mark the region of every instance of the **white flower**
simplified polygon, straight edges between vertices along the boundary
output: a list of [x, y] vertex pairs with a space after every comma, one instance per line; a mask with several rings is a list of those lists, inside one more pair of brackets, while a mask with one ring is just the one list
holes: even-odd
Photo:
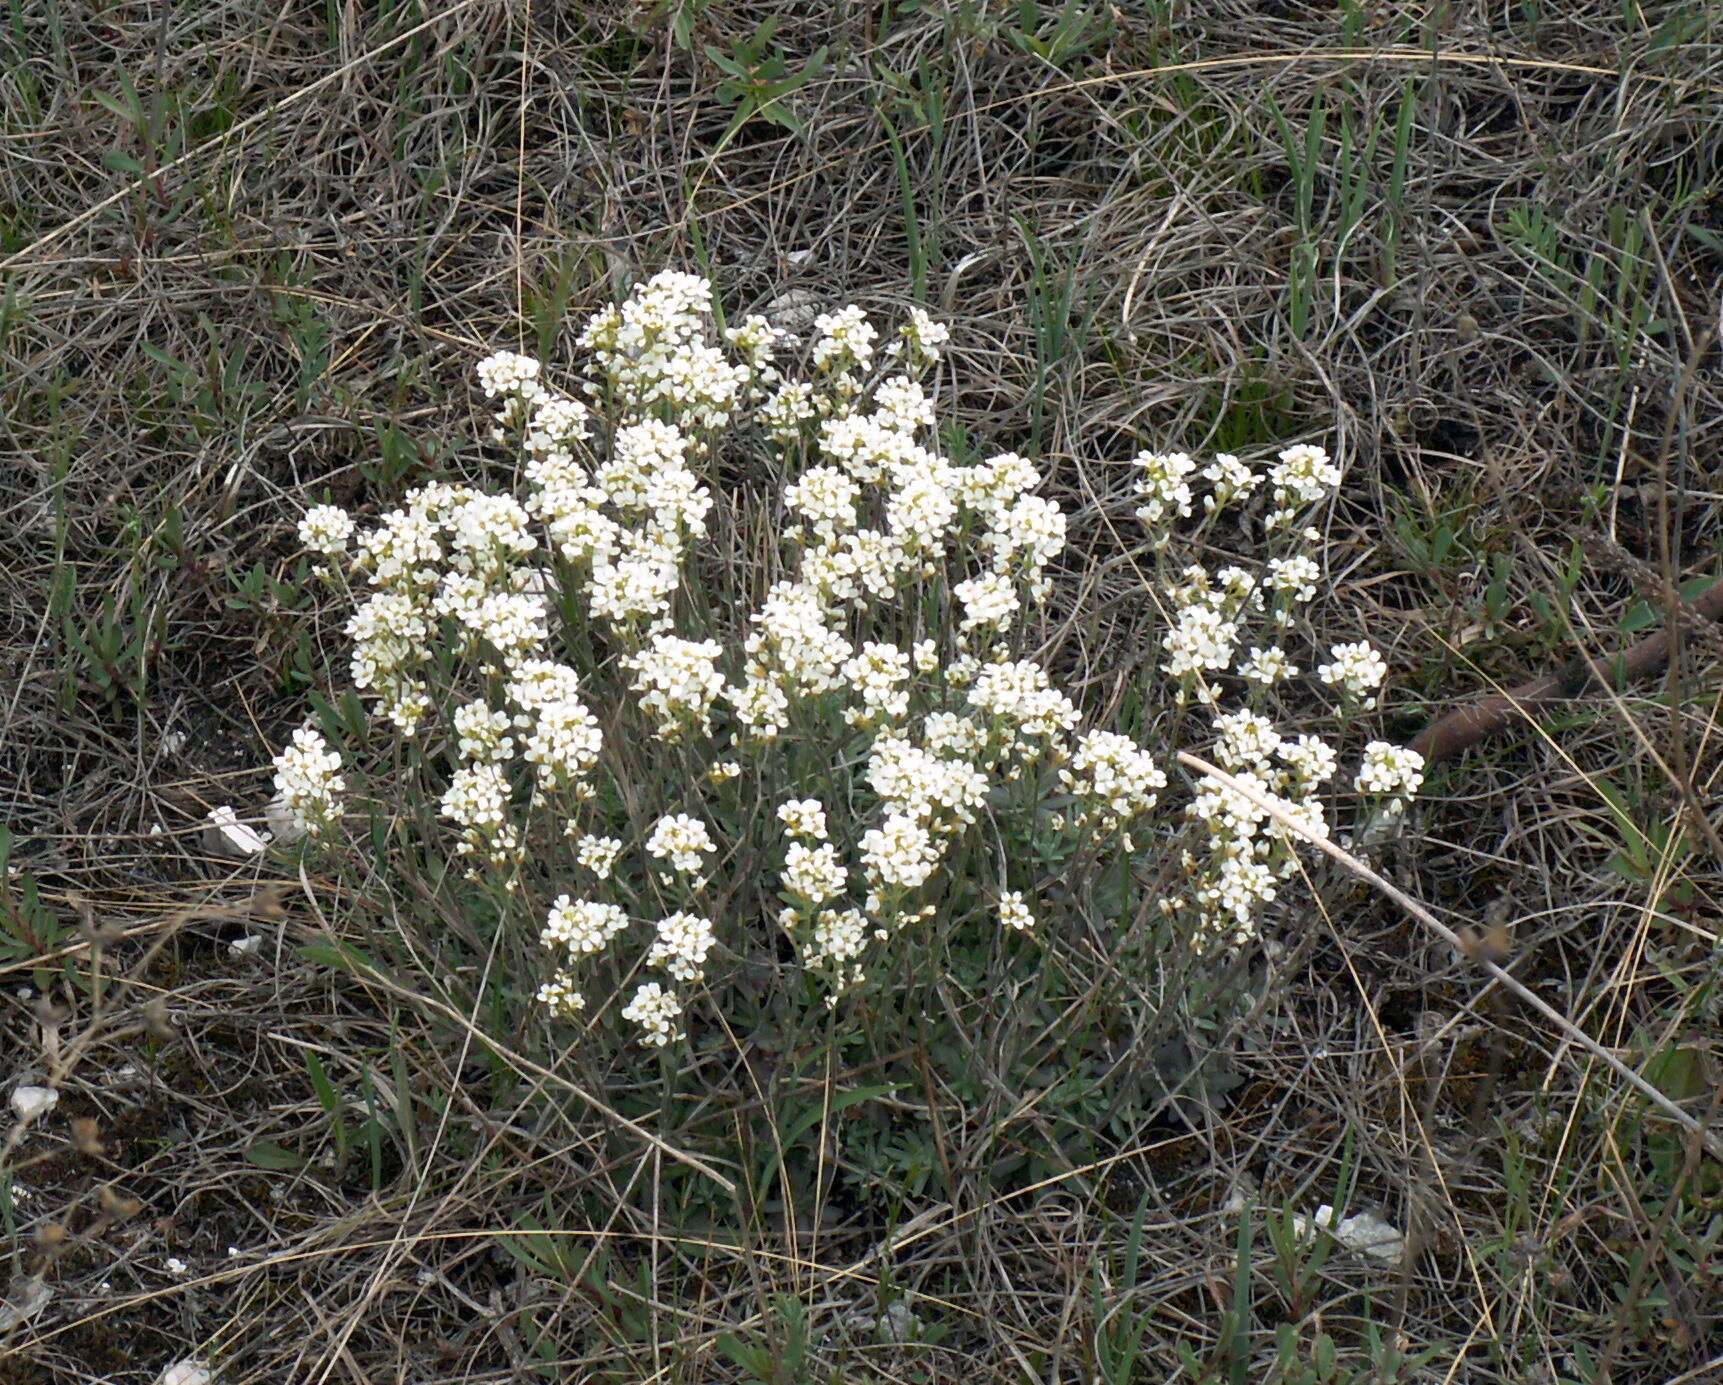
[[826, 964], [836, 968], [835, 984], [840, 991], [863, 980], [861, 969], [854, 964], [865, 950], [872, 932], [866, 916], [859, 910], [821, 910], [815, 920], [810, 946], [806, 950], [805, 956], [808, 963], [814, 965]]
[[1111, 831], [1154, 806], [1168, 779], [1151, 754], [1124, 735], [1097, 729], [1083, 734], [1067, 766], [1059, 771], [1059, 779], [1067, 791], [1086, 801], [1083, 816], [1093, 819], [1101, 831]]
[[815, 405], [813, 387], [808, 381], [785, 382], [760, 408], [757, 416], [761, 425], [773, 440], [783, 444], [793, 443], [800, 437], [802, 428], [819, 416]]
[[1002, 569], [1008, 566], [1021, 554], [1026, 558], [1028, 567], [1033, 573], [1041, 569], [1065, 548], [1067, 533], [1067, 518], [1056, 503], [1043, 497], [1025, 495], [993, 513], [985, 542], [993, 552], [995, 565]]
[[971, 467], [954, 469], [954, 485], [963, 503], [991, 520], [1006, 511], [1022, 496], [1040, 483], [1040, 475], [1033, 463], [1016, 453], [1003, 453]]
[[1367, 708], [1375, 706], [1377, 699], [1371, 694], [1382, 685], [1387, 673], [1387, 665], [1381, 655], [1365, 642], [1336, 644], [1331, 651], [1332, 662], [1318, 667], [1317, 675], [1324, 683], [1337, 687], [1346, 698], [1367, 698], [1364, 704]]
[[1338, 758], [1334, 749], [1314, 735], [1301, 735], [1296, 740], [1282, 741], [1278, 748], [1279, 757], [1290, 769], [1305, 790], [1314, 789], [1332, 778], [1338, 768]]
[[1136, 510], [1137, 519], [1153, 527], [1169, 515], [1188, 516], [1192, 513], [1192, 495], [1188, 479], [1197, 466], [1196, 462], [1185, 453], [1165, 454], [1143, 451], [1134, 460], [1133, 464], [1141, 473], [1136, 482], [1136, 492], [1146, 499]]
[[617, 838], [588, 835], [579, 839], [576, 844], [576, 859], [579, 864], [589, 870], [599, 879], [608, 879], [624, 844]]
[[1017, 725], [1024, 734], [1043, 737], [1074, 729], [1079, 718], [1075, 707], [1066, 696], [1053, 688], [1045, 669], [1031, 661], [1005, 661], [987, 665], [981, 669], [967, 696], [969, 704], [989, 715]]
[[536, 359], [508, 351], [498, 351], [480, 361], [475, 369], [487, 398], [512, 392], [534, 393], [543, 366]]
[[979, 756], [985, 748], [986, 738], [984, 731], [973, 719], [948, 712], [936, 712], [928, 714], [923, 723], [923, 739], [928, 751], [934, 755], [946, 758], [969, 759]]
[[1295, 555], [1290, 557], [1270, 559], [1268, 566], [1267, 585], [1277, 592], [1290, 597], [1301, 603], [1314, 599], [1321, 574], [1319, 565], [1307, 555]]
[[666, 815], [658, 821], [646, 843], [648, 853], [659, 859], [670, 858], [675, 869], [689, 873], [698, 872], [703, 866], [702, 855], [717, 850], [706, 823], [687, 814]]
[[535, 713], [517, 717], [516, 722], [526, 728], [522, 749], [523, 757], [539, 769], [542, 788], [557, 789], [578, 786], [585, 780], [596, 763], [602, 746], [602, 735], [596, 718], [578, 697], [566, 696], [539, 706]]
[[298, 527], [298, 536], [305, 548], [326, 557], [333, 558], [344, 553], [355, 528], [354, 522], [348, 512], [336, 506], [320, 505], [307, 510]]
[[798, 481], [785, 488], [783, 498], [786, 507], [806, 518], [812, 525], [814, 533], [829, 543], [840, 530], [853, 529], [856, 523], [856, 500], [861, 491], [858, 483], [836, 466], [814, 466], [804, 473]]
[[693, 726], [710, 733], [710, 709], [726, 684], [715, 666], [724, 650], [714, 641], [693, 642], [663, 633], [654, 637], [645, 651], [624, 658], [624, 665], [636, 672], [631, 686], [640, 696], [641, 709], [658, 720], [657, 735], [672, 742]]
[[821, 904], [841, 894], [847, 885], [847, 873], [840, 862], [836, 848], [828, 843], [813, 847], [798, 841], [791, 844], [788, 850], [784, 871], [784, 881], [786, 888], [813, 904]]
[[715, 941], [712, 922], [707, 918], [687, 912], [676, 912], [660, 920], [657, 926], [658, 938], [647, 958], [647, 965], [665, 967], [674, 978], [686, 982], [697, 982], [703, 977], [706, 958]]
[[896, 431], [907, 433], [922, 427], [933, 427], [935, 420], [931, 402], [920, 384], [906, 376], [896, 376], [882, 382], [874, 391], [874, 417], [885, 426]]
[[895, 479], [896, 487], [886, 505], [887, 528], [890, 535], [907, 553], [924, 553], [939, 549], [958, 516], [958, 504], [952, 492], [945, 466], [929, 456], [927, 465], [903, 469]]
[[1386, 810], [1397, 811], [1403, 800], [1416, 794], [1422, 786], [1425, 761], [1417, 751], [1377, 741], [1368, 744], [1354, 785], [1360, 792], [1393, 796]]
[[941, 758], [926, 749], [914, 745], [902, 734], [880, 735], [869, 750], [867, 782], [888, 809], [947, 831], [954, 825], [972, 823], [989, 789], [985, 774], [966, 762]]
[[[526, 660], [511, 668], [511, 678], [507, 689], [509, 698], [528, 714], [560, 702], [578, 699], [581, 688], [580, 677], [576, 669], [547, 660]], [[524, 715], [516, 718], [516, 725], [524, 728], [530, 724], [530, 718]]]
[[569, 563], [613, 564], [620, 548], [622, 531], [618, 522], [599, 509], [609, 498], [598, 487], [572, 481], [557, 480], [547, 484], [528, 497], [527, 506], [545, 525], [551, 543]]
[[1009, 579], [995, 572], [956, 584], [952, 592], [963, 605], [965, 614], [960, 629], [966, 632], [978, 627], [1002, 628], [1009, 624], [1012, 617], [1020, 607], [1020, 601], [1014, 586]]
[[507, 664], [518, 662], [548, 641], [546, 602], [543, 597], [509, 592], [499, 592], [485, 597], [468, 623], [474, 632], [493, 647]]
[[501, 767], [493, 763], [480, 762], [462, 767], [453, 775], [440, 803], [441, 814], [461, 829], [462, 838], [455, 848], [458, 854], [467, 854], [484, 845], [493, 857], [509, 855], [519, 844], [518, 831], [506, 821], [510, 787]]
[[545, 947], [562, 947], [577, 955], [590, 955], [602, 951], [612, 939], [628, 927], [628, 919], [622, 908], [612, 904], [587, 900], [573, 901], [569, 895], [561, 894], [551, 907], [540, 941]]
[[1328, 453], [1320, 447], [1301, 444], [1282, 450], [1268, 474], [1276, 507], [1269, 520], [1270, 527], [1279, 527], [1293, 523], [1304, 506], [1319, 500], [1339, 485], [1342, 478], [1340, 469], [1332, 463]]
[[792, 334], [785, 330], [774, 326], [767, 318], [758, 314], [750, 314], [737, 326], [725, 329], [723, 338], [757, 371], [766, 368], [779, 345], [789, 340]]
[[575, 978], [567, 973], [560, 973], [539, 987], [536, 999], [554, 1014], [564, 1018], [571, 1018], [586, 1009], [586, 998], [579, 990]]
[[474, 495], [454, 510], [448, 521], [450, 532], [450, 558], [460, 570], [480, 574], [493, 573], [516, 559], [530, 554], [537, 546], [537, 541], [529, 530], [530, 517], [527, 511], [509, 495]]
[[940, 361], [945, 345], [950, 341], [950, 328], [945, 324], [936, 321], [921, 307], [911, 307], [908, 320], [900, 328], [912, 362], [931, 364]]
[[336, 797], [347, 789], [345, 779], [339, 772], [342, 762], [340, 754], [330, 750], [321, 734], [312, 728], [304, 727], [294, 731], [289, 746], [273, 760], [275, 786], [279, 800], [300, 830], [314, 838], [331, 825], [337, 814]]
[[591, 437], [590, 412], [585, 405], [576, 400], [547, 396], [537, 401], [532, 411], [525, 440], [526, 449], [531, 456], [540, 460], [566, 462], [570, 459], [570, 444]]
[[824, 313], [816, 317], [814, 325], [819, 335], [813, 348], [813, 362], [816, 368], [843, 368], [851, 366], [864, 371], [872, 359], [877, 330], [866, 320], [864, 312], [859, 306], [849, 305], [834, 313]]
[[1216, 716], [1215, 729], [1220, 734], [1214, 750], [1215, 758], [1222, 767], [1234, 770], [1262, 770], [1280, 746], [1280, 738], [1272, 723], [1265, 717], [1247, 710], [1241, 710], [1236, 713]]
[[925, 882], [939, 862], [941, 852], [925, 827], [914, 818], [902, 813], [888, 814], [881, 827], [867, 831], [861, 841], [862, 860], [870, 875], [884, 885], [911, 890]]
[[638, 1039], [644, 1047], [663, 1047], [684, 1036], [677, 1022], [683, 1013], [681, 1002], [673, 991], [666, 991], [659, 982], [648, 982], [640, 985], [634, 996], [621, 1012], [622, 1017], [636, 1023], [642, 1031]]
[[862, 707], [846, 709], [845, 716], [853, 724], [881, 719], [898, 720], [908, 714], [907, 684], [910, 677], [910, 660], [907, 654], [889, 645], [869, 641], [863, 643], [859, 652], [841, 667], [843, 682], [860, 697]]
[[504, 761], [512, 755], [514, 741], [507, 734], [513, 722], [506, 712], [493, 710], [482, 700], [465, 704], [456, 710], [453, 720], [458, 740], [457, 751], [461, 758], [469, 760]]
[[1214, 461], [1202, 470], [1201, 475], [1214, 486], [1214, 493], [1204, 498], [1205, 511], [1211, 512], [1234, 500], [1249, 495], [1262, 478], [1234, 455], [1218, 453]]
[[1000, 895], [999, 906], [1000, 921], [1007, 927], [1016, 931], [1029, 931], [1035, 927], [1036, 919], [1028, 907], [1021, 892], [1017, 891], [1006, 891]]
[[783, 683], [795, 690], [811, 694], [827, 693], [838, 686], [840, 668], [853, 652], [848, 642], [827, 623], [828, 616], [816, 591], [799, 583], [781, 582], [773, 585], [760, 609], [750, 617], [757, 630], [745, 642], [746, 655], [780, 675]]
[[642, 618], [657, 618], [669, 615], [669, 597], [680, 587], [680, 575], [674, 558], [658, 553], [647, 553], [612, 564], [595, 559], [590, 594], [592, 614], [620, 626]]
[[1238, 623], [1206, 605], [1190, 604], [1180, 609], [1174, 625], [1165, 638], [1164, 648], [1166, 657], [1160, 668], [1174, 678], [1182, 678], [1195, 673], [1225, 670], [1232, 663], [1240, 633]]
[[740, 724], [762, 741], [771, 741], [787, 727], [789, 700], [783, 689], [773, 680], [751, 676], [744, 684], [727, 688], [726, 693]]
[[1284, 650], [1277, 645], [1266, 648], [1252, 647], [1249, 658], [1239, 664], [1237, 672], [1248, 681], [1255, 682], [1267, 687], [1298, 674], [1298, 669], [1289, 660]]
[[824, 807], [818, 799], [809, 798], [804, 800], [790, 800], [780, 804], [777, 810], [777, 816], [790, 834], [822, 841], [827, 838], [827, 821]]

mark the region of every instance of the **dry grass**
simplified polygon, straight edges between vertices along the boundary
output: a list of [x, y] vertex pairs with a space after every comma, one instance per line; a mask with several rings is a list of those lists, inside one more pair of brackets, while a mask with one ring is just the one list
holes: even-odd
[[[580, 1054], [542, 1068], [486, 1030], [482, 978], [436, 990], [392, 948], [425, 945], [425, 906], [375, 881], [233, 872], [197, 845], [208, 808], [263, 802], [268, 758], [312, 691], [341, 678], [339, 619], [296, 588], [292, 523], [321, 497], [375, 513], [436, 456], [385, 459], [378, 431], [393, 425], [427, 450], [481, 427], [466, 376], [481, 348], [515, 344], [567, 362], [571, 318], [662, 263], [710, 270], [734, 312], [798, 291], [889, 313], [923, 294], [954, 326], [949, 401], [971, 445], [1041, 456], [1073, 516], [1074, 553], [1046, 649], [1090, 707], [1111, 711], [1153, 670], [1156, 611], [1131, 531], [1128, 458], [1145, 445], [1243, 452], [1318, 437], [1348, 462], [1348, 483], [1327, 523], [1332, 597], [1311, 613], [1325, 639], [1374, 638], [1401, 680], [1388, 730], [1405, 738], [1451, 702], [1617, 646], [1632, 583], [1574, 557], [1574, 533], [1600, 532], [1670, 576], [1716, 575], [1723, 508], [1714, 429], [1723, 401], [1714, 353], [1698, 357], [1677, 418], [1675, 384], [1719, 314], [1723, 32], [1703, 6], [1482, 7], [1119, 6], [1061, 52], [1015, 39], [1017, 5], [833, 7], [695, 3], [690, 52], [645, 5], [247, 6], [14, 7], [0, 22], [0, 811], [20, 870], [3, 899], [0, 1030], [19, 1076], [59, 1087], [56, 1111], [8, 1138], [4, 1209], [14, 1303], [46, 1284], [48, 1304], [0, 1341], [0, 1381], [148, 1382], [185, 1354], [213, 1356], [228, 1383], [748, 1378], [738, 1352], [769, 1341], [760, 1379], [1169, 1379], [1187, 1348], [1214, 1380], [1295, 1380], [1275, 1341], [1333, 1339], [1342, 1380], [1389, 1379], [1382, 1343], [1435, 1354], [1401, 1380], [1705, 1382], [1723, 1372], [1719, 1169], [1643, 1114], [1559, 1034], [1342, 874], [1318, 864], [1272, 955], [1243, 959], [1255, 1005], [1199, 1039], [1164, 995], [1117, 1032], [1069, 1002], [1103, 1099], [1053, 1109], [1054, 1042], [1027, 1076], [1005, 1064], [1009, 1027], [954, 981], [946, 1000], [974, 1047], [868, 1110], [868, 1139], [921, 1130], [931, 1166], [895, 1206], [844, 1165], [857, 1118], [815, 1120], [794, 1150], [797, 1179], [749, 1191], [751, 1218], [696, 1217], [690, 1177], [566, 1090], [571, 1081], [692, 1150], [745, 1126], [760, 1143], [868, 1079], [743, 1036], [720, 1111], [662, 1105], [650, 1074], [597, 1070]], [[1405, 838], [1378, 853], [1406, 890], [1507, 957], [1517, 977], [1706, 1120], [1716, 1121], [1719, 862], [1680, 812], [1716, 812], [1716, 656], [1693, 640], [1659, 687], [1632, 687], [1444, 768]], [[1241, 1275], [1239, 1196], [1310, 1211], [1342, 1178], [1416, 1240], [1404, 1271], [1278, 1253], [1259, 1214]], [[703, 45], [729, 51], [771, 13], [791, 65], [829, 44], [827, 68], [788, 100], [806, 132], [731, 120]], [[931, 1338], [895, 1345], [857, 1325], [901, 1292]], [[821, 1343], [798, 1374], [780, 1294], [804, 1305]], [[1106, 939], [1070, 939], [1073, 974], [1106, 965]], [[1103, 1352], [1144, 1326], [1134, 1378]], [[337, 965], [336, 942], [389, 961]], [[1134, 1214], [1142, 1259], [1123, 1267]]]

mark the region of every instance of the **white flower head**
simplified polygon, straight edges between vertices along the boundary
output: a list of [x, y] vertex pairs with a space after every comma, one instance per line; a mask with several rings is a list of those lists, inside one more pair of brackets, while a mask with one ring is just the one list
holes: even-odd
[[579, 864], [600, 879], [608, 879], [624, 845], [618, 838], [592, 835], [585, 835], [575, 843], [576, 859]]
[[813, 362], [816, 368], [853, 368], [864, 371], [872, 361], [877, 331], [859, 306], [849, 305], [835, 312], [821, 314], [815, 318], [814, 326], [819, 335], [814, 343]]
[[1397, 811], [1407, 799], [1417, 794], [1423, 783], [1424, 758], [1414, 750], [1384, 742], [1376, 741], [1368, 744], [1354, 784], [1360, 792], [1390, 796], [1387, 811]]
[[676, 912], [660, 920], [657, 926], [657, 939], [647, 958], [647, 965], [664, 967], [675, 979], [686, 982], [697, 982], [703, 978], [706, 959], [716, 940], [711, 919], [687, 912]]
[[634, 996], [622, 1010], [622, 1017], [637, 1024], [640, 1029], [639, 1041], [643, 1047], [663, 1047], [685, 1036], [679, 1023], [684, 1007], [674, 991], [667, 991], [659, 982], [647, 982], [640, 985]]
[[1331, 651], [1332, 662], [1319, 666], [1315, 672], [1324, 683], [1337, 688], [1348, 700], [1362, 699], [1365, 708], [1376, 706], [1375, 691], [1379, 689], [1387, 674], [1387, 664], [1378, 652], [1366, 642], [1336, 644]]
[[820, 800], [811, 798], [803, 800], [790, 800], [779, 805], [777, 815], [787, 832], [794, 836], [805, 837], [821, 841], [826, 839], [828, 830], [825, 810]]
[[812, 904], [822, 904], [841, 894], [847, 886], [847, 873], [840, 862], [836, 848], [827, 842], [813, 847], [797, 840], [789, 845], [784, 871], [784, 882], [787, 889]]
[[298, 527], [298, 537], [306, 549], [327, 558], [333, 558], [344, 554], [355, 527], [352, 517], [343, 509], [330, 505], [320, 505], [307, 510]]
[[1023, 894], [1018, 891], [1006, 891], [1001, 894], [999, 902], [999, 912], [1001, 923], [1011, 930], [1025, 932], [1033, 930], [1036, 924], [1036, 919], [1026, 903]]
[[933, 319], [921, 307], [911, 307], [908, 319], [900, 329], [912, 364], [933, 364], [940, 360], [951, 335], [949, 326]]
[[702, 869], [704, 855], [715, 851], [716, 847], [705, 822], [686, 814], [672, 814], [659, 819], [647, 841], [646, 848], [650, 855], [659, 859], [669, 858], [676, 869], [686, 873], [695, 873]]
[[1196, 462], [1185, 453], [1164, 454], [1145, 451], [1138, 454], [1133, 463], [1140, 473], [1135, 486], [1143, 501], [1136, 511], [1137, 518], [1151, 528], [1170, 516], [1189, 516], [1192, 512], [1192, 495], [1188, 478], [1197, 468]]
[[346, 782], [340, 771], [342, 759], [339, 753], [330, 749], [320, 732], [310, 727], [302, 727], [293, 732], [290, 743], [273, 761], [275, 786], [280, 802], [300, 830], [313, 837], [321, 835], [337, 817], [337, 796], [346, 791]]
[[1298, 669], [1289, 659], [1284, 649], [1276, 645], [1267, 647], [1252, 647], [1248, 658], [1240, 663], [1237, 671], [1245, 680], [1269, 687], [1297, 675]]
[[548, 948], [560, 947], [575, 955], [591, 955], [602, 951], [612, 939], [628, 927], [628, 919], [623, 910], [614, 904], [587, 900], [576, 901], [566, 894], [561, 894], [551, 907], [539, 941]]

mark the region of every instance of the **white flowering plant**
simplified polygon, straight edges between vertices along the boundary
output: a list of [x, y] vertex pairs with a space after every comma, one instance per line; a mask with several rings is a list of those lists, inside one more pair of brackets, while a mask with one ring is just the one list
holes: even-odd
[[[342, 841], [344, 794], [401, 805], [438, 890], [480, 892], [502, 923], [537, 941], [536, 975], [513, 982], [553, 1031], [665, 1052], [729, 1030], [724, 998], [747, 986], [780, 1023], [817, 1023], [822, 1012], [915, 1013], [913, 994], [977, 937], [1031, 971], [1057, 955], [1074, 913], [1099, 902], [1146, 957], [1176, 945], [1199, 953], [1246, 946], [1298, 865], [1295, 836], [1251, 800], [1205, 781], [1164, 805], [1175, 748], [1202, 752], [1297, 820], [1327, 829], [1340, 802], [1341, 749], [1314, 734], [1283, 735], [1268, 712], [1310, 667], [1342, 718], [1375, 704], [1387, 666], [1367, 644], [1291, 650], [1296, 621], [1322, 580], [1306, 516], [1339, 483], [1340, 470], [1320, 446], [1291, 446], [1266, 465], [1145, 452], [1134, 463], [1147, 551], [1164, 554], [1186, 520], [1212, 527], [1259, 496], [1268, 503], [1256, 561], [1181, 568], [1168, 579], [1155, 686], [1142, 689], [1139, 739], [1086, 719], [1046, 666], [1028, 656], [1066, 554], [1067, 519], [1035, 462], [1011, 452], [961, 461], [938, 446], [935, 381], [950, 334], [918, 309], [889, 339], [855, 306], [820, 316], [806, 342], [755, 316], [720, 331], [706, 279], [667, 271], [585, 322], [581, 381], [559, 389], [541, 362], [505, 350], [480, 362], [477, 380], [495, 408], [490, 481], [430, 480], [367, 525], [326, 504], [305, 514], [299, 538], [350, 606], [350, 681], [369, 718], [336, 750], [337, 714], [297, 731], [276, 764], [281, 807], [326, 849]], [[1355, 791], [1394, 811], [1419, 789], [1417, 757], [1381, 743], [1366, 752]]]

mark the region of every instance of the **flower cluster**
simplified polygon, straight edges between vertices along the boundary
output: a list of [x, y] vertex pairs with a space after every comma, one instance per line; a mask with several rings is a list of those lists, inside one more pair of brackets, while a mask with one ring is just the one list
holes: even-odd
[[1387, 677], [1387, 665], [1381, 655], [1366, 642], [1333, 645], [1331, 652], [1331, 662], [1317, 667], [1317, 676], [1325, 683], [1338, 689], [1348, 701], [1361, 702], [1364, 709], [1372, 709], [1377, 705], [1376, 691]]
[[342, 756], [328, 747], [322, 735], [307, 726], [294, 731], [289, 744], [273, 761], [275, 772], [274, 781], [279, 800], [297, 829], [311, 836], [320, 835], [330, 827], [338, 813], [337, 796], [346, 791], [346, 782], [341, 774]]
[[1123, 735], [1094, 729], [1081, 738], [1068, 764], [1058, 772], [1062, 786], [1078, 800], [1077, 821], [1100, 832], [1113, 832], [1146, 813], [1157, 803], [1159, 792], [1167, 786], [1167, 778], [1151, 754]]
[[688, 873], [698, 872], [702, 867], [705, 854], [716, 850], [715, 845], [705, 822], [686, 814], [674, 814], [660, 818], [646, 842], [646, 852], [658, 859], [669, 858], [675, 869]]
[[1423, 785], [1424, 758], [1415, 750], [1382, 742], [1371, 742], [1367, 747], [1356, 780], [1356, 787], [1362, 793], [1386, 796], [1385, 810], [1391, 814], [1402, 811], [1406, 800], [1415, 795]]
[[1152, 528], [1171, 515], [1186, 517], [1192, 513], [1193, 497], [1187, 478], [1198, 468], [1196, 462], [1186, 453], [1159, 454], [1145, 451], [1136, 458], [1133, 464], [1142, 474], [1137, 478], [1136, 490], [1145, 500], [1136, 510], [1137, 518]]
[[[1198, 828], [1207, 850], [1185, 849], [1181, 858], [1188, 883], [1185, 895], [1162, 900], [1165, 912], [1186, 917], [1197, 934], [1231, 945], [1252, 937], [1259, 912], [1298, 866], [1289, 820], [1318, 833], [1327, 832], [1326, 786], [1338, 771], [1338, 753], [1316, 735], [1284, 738], [1260, 708], [1269, 693], [1299, 676], [1299, 660], [1286, 648], [1295, 612], [1317, 596], [1322, 568], [1307, 550], [1320, 535], [1303, 522], [1307, 509], [1331, 493], [1342, 474], [1321, 447], [1300, 445], [1284, 449], [1264, 477], [1227, 453], [1202, 468], [1183, 454], [1142, 454], [1138, 490], [1149, 498], [1138, 512], [1153, 535], [1164, 539], [1171, 517], [1188, 515], [1193, 507], [1186, 477], [1198, 474], [1215, 488], [1204, 504], [1205, 520], [1266, 482], [1275, 502], [1266, 527], [1272, 550], [1258, 573], [1233, 564], [1214, 571], [1191, 565], [1167, 589], [1172, 603], [1161, 668], [1178, 682], [1178, 696], [1214, 708], [1212, 757], [1244, 790], [1204, 781], [1184, 812]], [[1320, 681], [1339, 690], [1348, 708], [1374, 708], [1387, 665], [1367, 643], [1336, 645], [1315, 673]], [[1390, 812], [1399, 810], [1421, 782], [1411, 753], [1376, 744], [1368, 751], [1356, 784], [1360, 791], [1388, 795]], [[1222, 699], [1237, 689], [1252, 705], [1229, 712], [1218, 711]], [[1075, 764], [1061, 773], [1068, 787], [1076, 783]]]
[[1322, 447], [1302, 443], [1279, 452], [1277, 462], [1270, 470], [1267, 478], [1276, 507], [1270, 517], [1270, 529], [1295, 524], [1307, 506], [1320, 500], [1339, 486], [1342, 478], [1340, 470]]
[[[762, 316], [716, 330], [711, 284], [694, 274], [659, 273], [579, 330], [585, 379], [561, 390], [539, 360], [501, 351], [478, 363], [479, 386], [495, 406], [493, 439], [515, 451], [518, 496], [434, 480], [361, 533], [343, 510], [320, 505], [299, 526], [303, 545], [354, 586], [352, 682], [381, 718], [418, 745], [456, 856], [472, 876], [525, 895], [578, 869], [585, 897], [557, 894], [539, 935], [556, 968], [538, 994], [551, 1014], [582, 1015], [598, 964], [656, 969], [617, 1011], [649, 1048], [683, 1036], [690, 993], [737, 945], [712, 919], [775, 918], [830, 1000], [866, 979], [868, 952], [954, 902], [1037, 947], [1038, 910], [998, 824], [1004, 810], [1061, 788], [1070, 806], [1044, 818], [1069, 851], [1079, 838], [1128, 854], [1177, 832], [1177, 813], [1153, 815], [1169, 780], [1159, 755], [1117, 731], [1085, 727], [1076, 703], [1022, 649], [1067, 543], [1067, 519], [1033, 462], [1012, 451], [960, 461], [939, 447], [935, 385], [951, 334], [919, 308], [888, 336], [856, 305], [817, 316], [806, 348]], [[1182, 519], [1204, 526], [1266, 485], [1273, 497], [1264, 563], [1175, 569], [1159, 660], [1181, 705], [1206, 707], [1216, 761], [1285, 816], [1322, 827], [1339, 754], [1316, 736], [1281, 737], [1267, 712], [1301, 671], [1294, 616], [1320, 589], [1305, 512], [1338, 485], [1340, 470], [1319, 446], [1297, 445], [1269, 465], [1145, 450], [1135, 459], [1137, 514], [1165, 550]], [[1202, 846], [1184, 853], [1189, 889], [1165, 905], [1204, 937], [1239, 943], [1296, 865], [1291, 835], [1248, 794], [1202, 785], [1184, 812]], [[308, 824], [333, 821], [341, 758], [307, 730], [276, 761], [282, 797]], [[716, 487], [714, 460], [730, 435], [769, 439], [783, 484], [775, 512], [740, 511], [753, 493]], [[754, 790], [774, 794], [780, 867], [772, 880], [722, 881], [726, 901], [755, 892], [742, 910], [701, 900], [711, 878], [760, 852], [728, 835], [770, 816], [745, 800]], [[1353, 705], [1373, 706], [1387, 669], [1372, 649], [1337, 645], [1316, 673]], [[1374, 745], [1355, 787], [1398, 803], [1418, 790], [1421, 767]], [[785, 797], [769, 766], [823, 757], [840, 783], [819, 799]], [[999, 860], [998, 879], [964, 882], [956, 862]], [[786, 378], [790, 345], [805, 349], [808, 379]]]
[[667, 991], [660, 982], [645, 982], [640, 985], [631, 1001], [622, 1009], [621, 1016], [639, 1026], [641, 1043], [645, 1046], [661, 1048], [685, 1036], [680, 1022], [683, 1011], [682, 1003], [674, 991]]

